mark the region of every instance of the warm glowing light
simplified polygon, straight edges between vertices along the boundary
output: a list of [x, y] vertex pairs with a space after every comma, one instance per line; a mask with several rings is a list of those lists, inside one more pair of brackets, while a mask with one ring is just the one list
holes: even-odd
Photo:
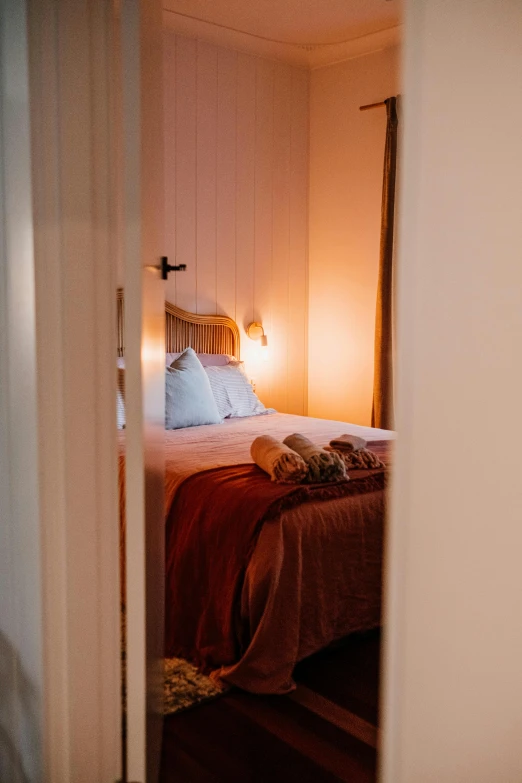
[[157, 364], [157, 363], [164, 364], [164, 350], [162, 342], [156, 339], [148, 339], [144, 337], [141, 348], [141, 360], [144, 365]]
[[268, 343], [267, 337], [264, 332], [264, 329], [261, 323], [257, 322], [253, 322], [246, 327], [246, 332], [252, 341], [258, 342], [259, 346], [257, 352], [262, 361], [265, 362], [269, 361]]

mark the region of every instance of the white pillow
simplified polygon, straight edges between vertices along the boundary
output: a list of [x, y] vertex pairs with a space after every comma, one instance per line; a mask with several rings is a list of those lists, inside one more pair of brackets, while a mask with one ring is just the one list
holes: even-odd
[[232, 361], [228, 364], [221, 366], [209, 366], [205, 368], [219, 412], [222, 418], [233, 417], [244, 417], [270, 413], [274, 412], [273, 409], [267, 409], [256, 395], [245, 373], [242, 362]]
[[166, 405], [165, 428], [169, 430], [194, 426], [221, 423], [221, 418], [211, 388], [209, 380], [201, 363], [192, 349], [188, 348], [183, 353], [172, 365], [166, 368]]

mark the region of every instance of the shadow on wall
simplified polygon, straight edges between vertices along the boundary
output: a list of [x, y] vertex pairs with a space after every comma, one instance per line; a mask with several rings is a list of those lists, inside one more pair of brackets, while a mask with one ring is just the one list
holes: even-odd
[[40, 694], [25, 672], [19, 654], [5, 634], [0, 632], [0, 692], [1, 696], [0, 713], [0, 781], [12, 783], [27, 783], [41, 779], [40, 761], [38, 755], [41, 744], [39, 715], [40, 711]]

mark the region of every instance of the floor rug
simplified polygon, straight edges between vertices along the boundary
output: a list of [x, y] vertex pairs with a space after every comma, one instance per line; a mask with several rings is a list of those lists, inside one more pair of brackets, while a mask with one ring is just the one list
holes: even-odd
[[215, 684], [209, 677], [198, 672], [197, 668], [185, 660], [178, 658], [166, 658], [165, 664], [164, 714], [173, 714], [216, 698], [227, 692], [227, 688]]
[[[184, 659], [178, 658], [164, 658], [164, 714], [167, 715], [183, 711], [192, 707], [212, 700], [229, 691], [228, 687], [218, 685], [207, 676], [200, 673], [195, 666]], [[122, 719], [123, 734], [126, 734], [126, 708], [127, 704], [126, 671], [126, 616], [124, 607], [122, 607], [121, 618], [121, 679]]]

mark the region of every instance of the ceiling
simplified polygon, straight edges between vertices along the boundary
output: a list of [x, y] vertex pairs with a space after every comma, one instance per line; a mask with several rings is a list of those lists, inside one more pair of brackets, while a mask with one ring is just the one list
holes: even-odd
[[313, 67], [342, 59], [344, 50], [351, 57], [389, 44], [392, 30], [396, 38], [402, 15], [402, 0], [256, 0], [250, 3], [243, 0], [164, 0], [164, 20], [167, 28], [245, 50]]
[[362, 36], [399, 24], [400, 9], [398, 0], [257, 0], [253, 3], [242, 0], [164, 0], [163, 5], [165, 9], [239, 30], [251, 34], [296, 44], [332, 43]]

